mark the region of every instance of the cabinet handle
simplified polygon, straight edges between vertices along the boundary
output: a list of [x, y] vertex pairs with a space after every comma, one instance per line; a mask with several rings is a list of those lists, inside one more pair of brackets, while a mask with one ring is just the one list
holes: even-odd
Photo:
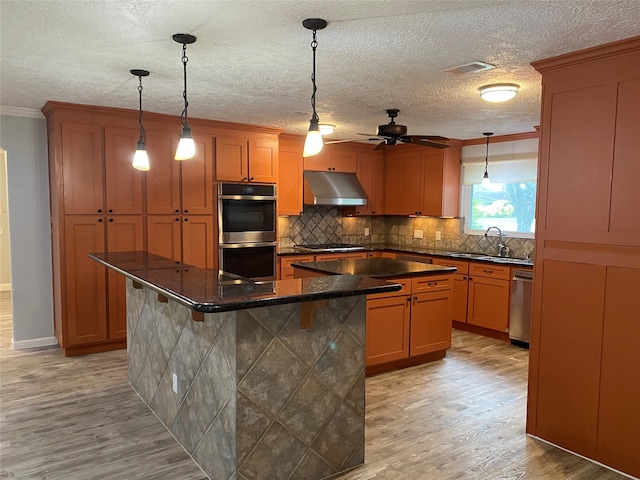
[[407, 302], [410, 302], [411, 301], [411, 297], [409, 297], [411, 296], [407, 297]]
[[179, 221], [181, 219], [177, 218], [176, 217], [175, 221]]
[[377, 212], [373, 211], [372, 210], [372, 214], [375, 214]]
[[249, 180], [249, 181], [253, 181], [254, 179], [254, 177], [250, 177]]
[[187, 218], [185, 218], [184, 221], [186, 222], [190, 219]]
[[102, 209], [98, 209], [97, 211], [98, 213], [102, 213]]
[[422, 212], [420, 211], [417, 213], [420, 215], [422, 215]]
[[179, 209], [177, 209], [176, 208], [175, 213], [179, 213]]
[[331, 171], [331, 167], [328, 167], [328, 170]]
[[483, 272], [489, 274], [495, 273], [494, 272], [493, 270], [483, 269]]
[[242, 180], [243, 181], [247, 181], [247, 177], [243, 177]]
[[185, 208], [184, 213], [188, 213], [189, 211], [190, 210], [186, 209]]
[[113, 218], [109, 218], [109, 222], [113, 222], [115, 220]]
[[100, 223], [104, 220], [101, 218], [97, 220], [99, 221], [98, 222]]
[[426, 284], [430, 287], [433, 287], [438, 285], [438, 282], [429, 282]]
[[467, 277], [465, 276], [463, 276], [463, 280], [467, 280]]
[[113, 209], [109, 209], [108, 212], [109, 213], [113, 213]]
[[469, 277], [469, 281], [473, 281], [473, 278], [471, 277]]

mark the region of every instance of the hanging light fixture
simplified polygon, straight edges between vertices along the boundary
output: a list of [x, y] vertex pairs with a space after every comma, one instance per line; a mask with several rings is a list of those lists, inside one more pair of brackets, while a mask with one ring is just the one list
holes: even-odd
[[139, 81], [138, 91], [139, 93], [139, 124], [140, 134], [136, 149], [132, 163], [133, 168], [143, 171], [148, 171], [150, 167], [148, 155], [146, 150], [145, 137], [145, 132], [142, 121], [143, 110], [142, 107], [142, 93], [143, 89], [142, 84], [142, 77], [145, 77], [149, 75], [149, 71], [138, 69], [133, 69], [129, 71], [133, 75], [138, 77]]
[[483, 178], [481, 183], [482, 187], [488, 187], [491, 183], [489, 178], [488, 171], [488, 160], [489, 142], [489, 138], [494, 134], [491, 132], [487, 132], [482, 134], [487, 137], [486, 143], [486, 147], [485, 168]]
[[486, 101], [497, 103], [507, 101], [513, 98], [517, 95], [519, 88], [518, 84], [502, 83], [498, 84], [487, 85], [479, 88], [481, 98]]
[[313, 39], [311, 43], [313, 54], [312, 91], [311, 101], [312, 109], [312, 115], [308, 132], [306, 138], [303, 150], [303, 157], [313, 156], [319, 153], [323, 147], [323, 140], [319, 125], [319, 118], [316, 112], [315, 103], [315, 98], [317, 89], [316, 84], [316, 54], [317, 42], [316, 31], [323, 29], [328, 25], [327, 21], [317, 18], [311, 18], [303, 20], [303, 26], [308, 29], [313, 31]]
[[325, 136], [334, 133], [335, 129], [335, 125], [327, 123], [319, 123], [319, 127], [321, 135]]
[[189, 34], [175, 34], [172, 39], [182, 45], [182, 59], [184, 74], [184, 88], [183, 92], [184, 104], [184, 109], [181, 115], [182, 130], [180, 138], [174, 158], [176, 160], [186, 160], [192, 158], [195, 154], [195, 143], [193, 139], [191, 129], [188, 124], [187, 78], [187, 66], [188, 58], [186, 55], [186, 45], [192, 44], [196, 41], [196, 37]]

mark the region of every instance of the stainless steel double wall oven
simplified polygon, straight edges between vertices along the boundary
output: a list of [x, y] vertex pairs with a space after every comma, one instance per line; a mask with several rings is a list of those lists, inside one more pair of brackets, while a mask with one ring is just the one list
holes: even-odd
[[276, 278], [277, 212], [276, 207], [276, 186], [270, 184], [218, 183], [218, 200], [219, 268], [224, 271], [256, 280], [272, 280]]

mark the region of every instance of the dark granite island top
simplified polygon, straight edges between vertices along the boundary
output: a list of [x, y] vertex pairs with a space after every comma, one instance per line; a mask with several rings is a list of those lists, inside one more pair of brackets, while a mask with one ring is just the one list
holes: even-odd
[[[352, 259], [332, 261], [316, 262], [296, 262], [292, 264], [295, 268], [299, 268], [332, 275], [348, 275], [362, 276], [377, 279], [384, 279], [403, 278], [415, 276], [424, 276], [442, 274], [451, 274], [456, 272], [456, 268], [452, 267], [386, 258], [369, 258], [365, 259]], [[332, 278], [330, 277], [320, 277], [323, 278]]]
[[146, 252], [145, 251], [94, 253], [88, 255], [93, 259], [133, 280], [197, 312], [210, 313], [262, 307], [282, 304], [303, 302], [399, 290], [399, 286], [363, 277], [346, 276], [255, 282], [248, 279], [216, 270], [198, 268]]

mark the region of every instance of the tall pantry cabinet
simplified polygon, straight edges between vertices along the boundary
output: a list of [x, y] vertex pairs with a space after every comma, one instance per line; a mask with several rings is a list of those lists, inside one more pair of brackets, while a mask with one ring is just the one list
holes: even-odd
[[550, 442], [640, 478], [640, 348], [640, 218], [638, 211], [640, 198], [640, 36], [622, 41], [533, 63], [542, 76], [543, 88], [539, 168], [534, 283], [527, 425], [527, 432]]

